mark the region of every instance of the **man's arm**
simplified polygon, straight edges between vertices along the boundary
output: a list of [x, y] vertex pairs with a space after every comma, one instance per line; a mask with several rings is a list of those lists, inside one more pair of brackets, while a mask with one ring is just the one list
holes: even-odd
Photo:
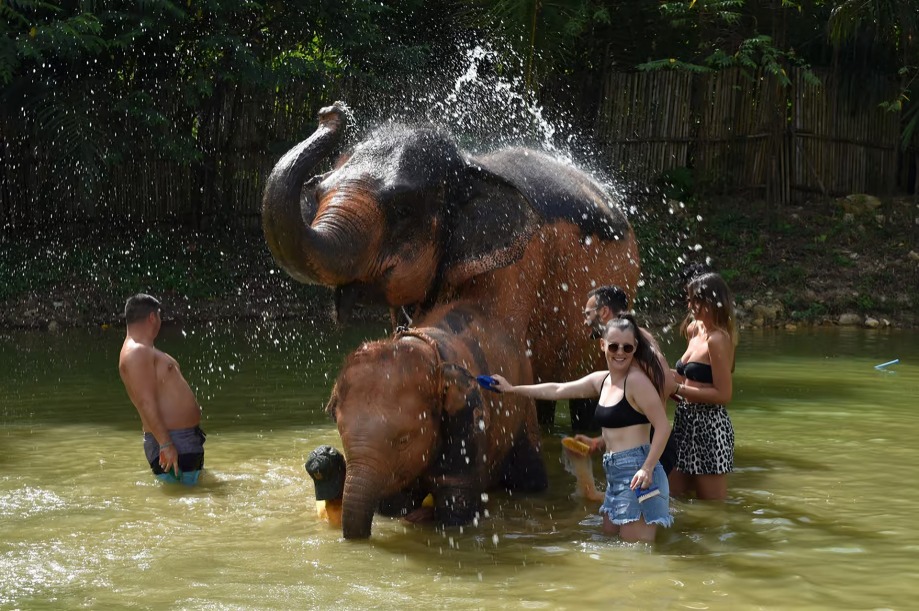
[[177, 451], [172, 444], [171, 437], [159, 411], [157, 396], [157, 383], [155, 365], [155, 354], [152, 348], [141, 346], [131, 350], [124, 358], [120, 369], [126, 389], [142, 420], [144, 426], [155, 438], [160, 446], [160, 466], [166, 471], [173, 469], [177, 470]]

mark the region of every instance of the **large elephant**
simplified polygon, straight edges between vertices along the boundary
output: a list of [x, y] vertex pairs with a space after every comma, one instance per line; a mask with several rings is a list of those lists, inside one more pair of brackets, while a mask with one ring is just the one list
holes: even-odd
[[342, 508], [342, 527], [345, 538], [369, 538], [374, 512], [404, 516], [420, 508], [427, 494], [433, 495], [435, 519], [442, 524], [457, 525], [468, 523], [482, 510], [482, 492], [497, 487], [536, 492], [548, 487], [547, 475], [540, 451], [540, 435], [533, 400], [517, 395], [504, 395], [480, 389], [474, 377], [489, 372], [505, 373], [514, 380], [531, 380], [529, 361], [520, 357], [524, 342], [504, 332], [500, 321], [489, 321], [477, 306], [463, 301], [433, 309], [419, 328], [398, 330], [392, 338], [364, 344], [346, 358], [327, 405], [338, 426], [347, 461]]
[[385, 304], [417, 315], [440, 303], [461, 299], [473, 299], [490, 316], [502, 319], [510, 328], [523, 330], [536, 381], [567, 379], [582, 375], [588, 366], [602, 366], [600, 355], [581, 328], [582, 306], [591, 287], [617, 283], [633, 296], [639, 277], [638, 249], [633, 230], [610, 194], [585, 172], [544, 153], [524, 148], [507, 148], [477, 157], [463, 153], [448, 135], [432, 127], [381, 126], [337, 161], [329, 172], [313, 176], [314, 168], [335, 149], [347, 124], [343, 106], [338, 103], [320, 111], [318, 127], [314, 134], [285, 154], [269, 175], [263, 198], [263, 227], [270, 250], [279, 265], [298, 281], [335, 287], [336, 312], [342, 320], [355, 302]]

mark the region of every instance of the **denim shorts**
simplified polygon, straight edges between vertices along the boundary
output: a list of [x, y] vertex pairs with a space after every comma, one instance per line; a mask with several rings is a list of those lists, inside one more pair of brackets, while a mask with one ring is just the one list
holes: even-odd
[[635, 491], [629, 488], [631, 481], [635, 474], [643, 465], [651, 446], [647, 444], [618, 452], [604, 454], [602, 462], [607, 478], [607, 488], [604, 501], [599, 510], [600, 515], [606, 514], [613, 524], [620, 525], [636, 521], [643, 516], [646, 523], [670, 527], [673, 521], [669, 508], [669, 483], [663, 468], [659, 461], [652, 472], [652, 486], [657, 486], [661, 493], [640, 503]]

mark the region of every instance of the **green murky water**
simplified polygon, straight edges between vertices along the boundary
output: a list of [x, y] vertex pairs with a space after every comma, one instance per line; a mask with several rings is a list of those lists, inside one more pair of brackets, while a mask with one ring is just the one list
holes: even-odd
[[[553, 489], [545, 495], [526, 497], [491, 494], [488, 518], [476, 526], [441, 531], [377, 517], [370, 542], [346, 542], [315, 517], [312, 485], [302, 466], [306, 455], [319, 444], [338, 444], [337, 432], [321, 410], [343, 354], [382, 329], [366, 328], [344, 334], [288, 324], [165, 330], [159, 345], [178, 359], [204, 406], [208, 473], [204, 485], [192, 490], [159, 486], [144, 465], [139, 420], [122, 389], [115, 365], [124, 330], [0, 333], [0, 608], [181, 608], [185, 609], [394, 608], [714, 608], [911, 608], [919, 579], [919, 532], [914, 513], [919, 501], [913, 473], [918, 458], [919, 333], [830, 330], [744, 334], [739, 355], [731, 413], [737, 433], [737, 472], [731, 479], [731, 501], [725, 505], [675, 502], [675, 528], [661, 532], [654, 548], [626, 545], [603, 538], [593, 509], [570, 497], [575, 482], [560, 466], [557, 440], [567, 429], [563, 419], [545, 438]], [[880, 372], [872, 366], [895, 358], [902, 363]], [[674, 358], [680, 346], [664, 346]]]

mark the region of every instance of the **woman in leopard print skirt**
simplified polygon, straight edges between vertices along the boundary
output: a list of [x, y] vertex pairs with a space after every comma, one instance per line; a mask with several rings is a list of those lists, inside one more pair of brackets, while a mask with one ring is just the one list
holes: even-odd
[[732, 295], [725, 281], [716, 273], [706, 273], [692, 279], [687, 286], [688, 314], [681, 329], [688, 342], [686, 350], [673, 371], [678, 387], [676, 394], [678, 399], [672, 432], [678, 449], [676, 466], [669, 476], [671, 494], [677, 496], [693, 491], [700, 500], [724, 500], [727, 496], [727, 474], [734, 468], [734, 431], [725, 406], [732, 398], [732, 379], [738, 335], [735, 325]]

